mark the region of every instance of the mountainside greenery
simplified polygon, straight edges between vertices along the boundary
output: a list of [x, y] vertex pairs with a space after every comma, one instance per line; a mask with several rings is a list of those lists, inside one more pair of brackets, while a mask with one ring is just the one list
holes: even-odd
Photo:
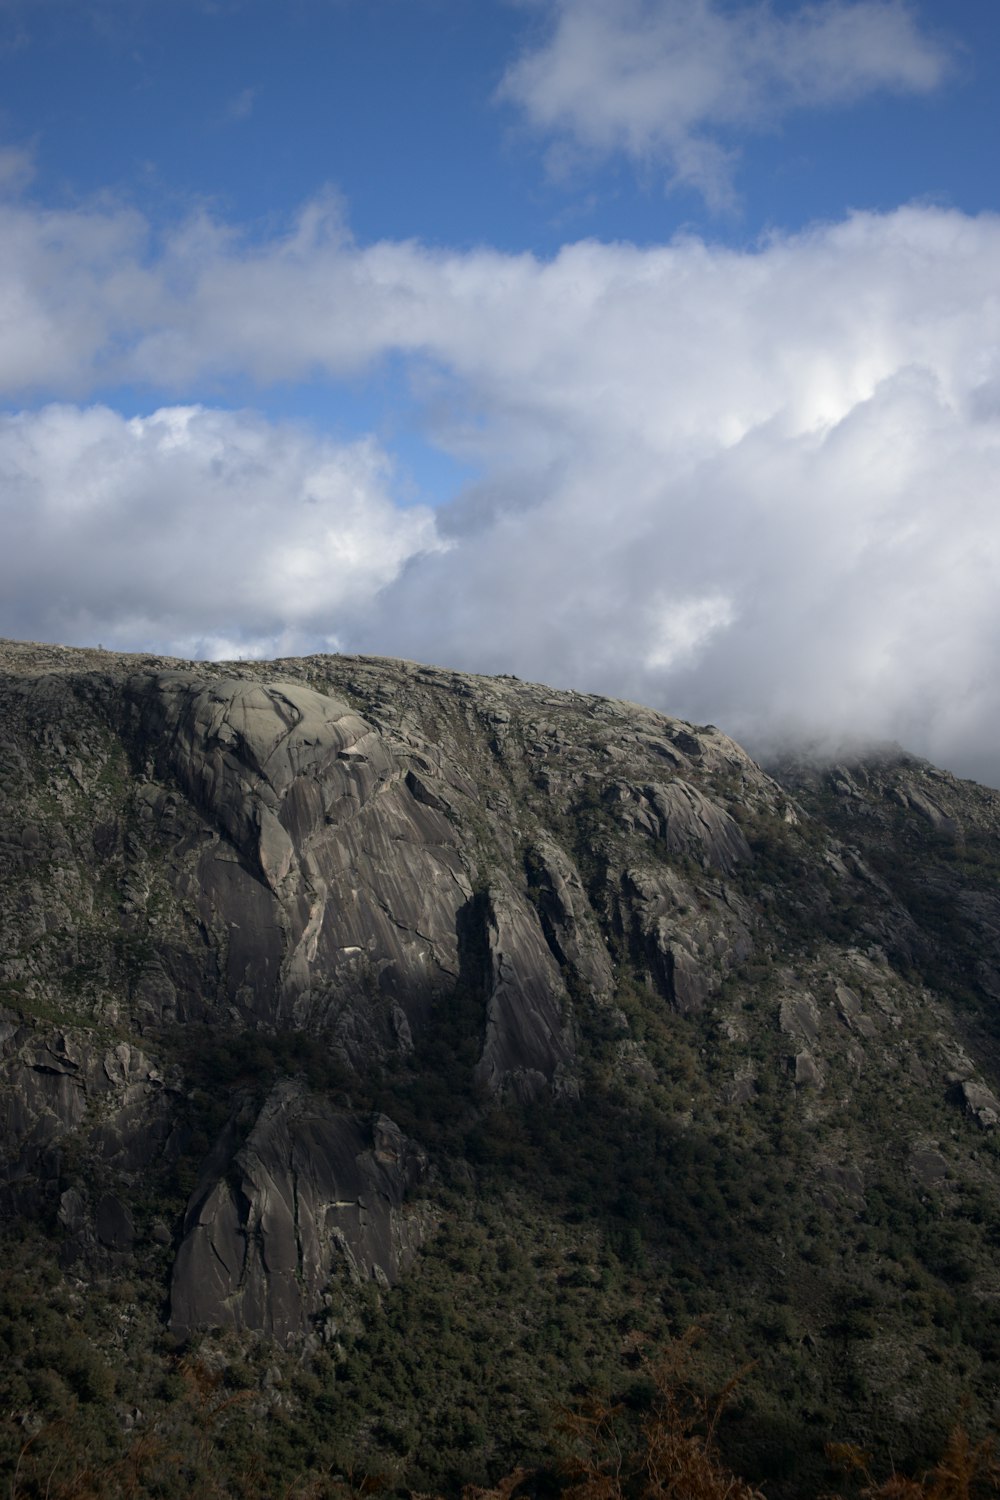
[[[691, 727], [627, 704], [394, 663], [338, 658], [210, 666], [7, 644], [0, 656], [0, 794], [3, 1284], [0, 1300], [0, 1440], [11, 1496], [326, 1495], [375, 1475], [390, 1489], [451, 1494], [526, 1469], [538, 1494], [568, 1484], [566, 1414], [615, 1407], [637, 1452], [662, 1399], [654, 1357], [693, 1324], [704, 1330], [685, 1378], [710, 1393], [751, 1360], [712, 1431], [720, 1465], [773, 1496], [843, 1492], [933, 1463], [960, 1417], [974, 1445], [992, 1429], [1000, 1380], [1000, 839], [1000, 797], [895, 751], [826, 767], [787, 762], [766, 774], [712, 726]], [[853, 1442], [873, 1452], [869, 1474], [838, 1475], [827, 1444]]]

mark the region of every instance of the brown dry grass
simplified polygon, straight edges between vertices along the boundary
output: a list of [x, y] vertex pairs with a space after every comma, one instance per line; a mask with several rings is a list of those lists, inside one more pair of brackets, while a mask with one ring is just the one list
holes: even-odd
[[[974, 1444], [967, 1431], [959, 1424], [955, 1424], [938, 1463], [917, 1479], [894, 1472], [886, 1479], [878, 1482], [871, 1473], [872, 1457], [851, 1444], [828, 1444], [827, 1455], [833, 1465], [854, 1479], [861, 1500], [981, 1500], [1000, 1491], [1000, 1470], [994, 1441], [989, 1438]], [[834, 1496], [822, 1500], [835, 1500]]]

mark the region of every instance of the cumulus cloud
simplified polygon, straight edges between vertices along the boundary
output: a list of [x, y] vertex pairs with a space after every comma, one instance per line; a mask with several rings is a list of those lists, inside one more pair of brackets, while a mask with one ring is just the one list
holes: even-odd
[[0, 518], [7, 544], [0, 555], [0, 632], [14, 635], [201, 656], [270, 655], [312, 649], [338, 649], [343, 622], [356, 629], [377, 592], [392, 581], [408, 559], [440, 544], [431, 513], [423, 507], [400, 511], [389, 498], [390, 462], [370, 439], [336, 447], [290, 426], [276, 426], [250, 414], [174, 406], [131, 421], [104, 407], [81, 408], [62, 405], [0, 419]]
[[656, 249], [584, 241], [547, 260], [480, 250], [453, 254], [407, 242], [355, 245], [336, 203], [318, 202], [282, 238], [249, 247], [232, 227], [198, 219], [157, 248], [136, 218], [112, 209], [54, 218], [20, 205], [21, 249], [7, 241], [0, 293], [17, 330], [0, 363], [7, 390], [29, 390], [43, 369], [69, 393], [113, 375], [167, 386], [250, 373], [261, 382], [343, 374], [390, 354], [408, 367], [428, 438], [475, 467], [477, 481], [433, 511], [396, 506], [387, 458], [371, 440], [338, 447], [245, 414], [171, 407], [132, 424], [108, 410], [65, 406], [9, 417], [0, 430], [7, 633], [181, 651], [367, 649], [608, 691], [721, 725], [761, 746], [778, 734], [891, 737], [950, 766], [1000, 780], [1000, 698], [994, 684], [1000, 629], [1000, 530], [995, 499], [1000, 440], [1000, 219], [921, 207], [853, 217], [739, 252], [686, 237]]
[[503, 513], [453, 552], [408, 571], [386, 598], [379, 640], [405, 619], [414, 655], [545, 677], [654, 703], [696, 720], [718, 722], [762, 750], [788, 737], [818, 738], [831, 748], [843, 737], [893, 738], [954, 768], [998, 778], [1000, 713], [994, 670], [1000, 627], [994, 580], [1000, 559], [1000, 529], [992, 496], [1000, 445], [998, 424], [978, 422], [952, 400], [940, 378], [926, 368], [902, 367], [829, 424], [790, 429], [783, 414], [762, 422], [733, 443], [706, 445], [698, 455], [664, 455], [662, 438], [641, 456], [607, 436], [565, 469], [535, 508]]
[[98, 205], [88, 209], [53, 211], [15, 200], [0, 203], [0, 319], [5, 333], [0, 345], [0, 394], [22, 394], [54, 388], [69, 395], [86, 392], [104, 371], [114, 375], [119, 343], [136, 328], [155, 321], [164, 275], [149, 273], [144, 264], [150, 233], [142, 216], [128, 209]]
[[923, 34], [903, 0], [822, 0], [782, 14], [766, 3], [724, 7], [715, 0], [549, 0], [550, 26], [546, 37], [510, 66], [499, 94], [523, 110], [532, 127], [598, 155], [621, 152], [637, 161], [663, 163], [672, 181], [696, 187], [717, 208], [730, 198], [733, 156], [718, 135], [730, 129], [770, 127], [791, 109], [839, 106], [876, 91], [925, 92], [937, 87], [949, 65], [941, 45]]

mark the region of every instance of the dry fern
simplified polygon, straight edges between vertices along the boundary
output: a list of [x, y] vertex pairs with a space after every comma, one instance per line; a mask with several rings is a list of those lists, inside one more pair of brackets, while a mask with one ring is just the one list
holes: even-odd
[[1000, 1492], [1000, 1468], [993, 1439], [986, 1439], [975, 1444], [962, 1424], [955, 1424], [939, 1461], [919, 1479], [894, 1473], [880, 1482], [871, 1473], [872, 1456], [848, 1444], [829, 1444], [826, 1450], [828, 1458], [834, 1466], [854, 1476], [861, 1483], [860, 1500], [985, 1500], [986, 1496]]

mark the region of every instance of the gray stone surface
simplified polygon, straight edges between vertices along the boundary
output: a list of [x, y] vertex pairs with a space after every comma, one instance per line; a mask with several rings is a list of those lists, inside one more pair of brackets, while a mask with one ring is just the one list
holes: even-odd
[[[159, 781], [179, 786], [204, 823], [195, 830], [173, 803], [172, 832], [162, 832], [177, 893], [193, 903], [202, 927], [218, 935], [225, 1001], [236, 1010], [268, 1024], [341, 1023], [345, 1047], [365, 1049], [392, 1039], [369, 1001], [388, 994], [409, 1020], [421, 1014], [457, 977], [456, 913], [472, 892], [455, 833], [427, 779], [412, 772], [407, 758], [343, 702], [296, 683], [260, 684], [230, 677], [175, 672], [133, 678], [126, 684], [135, 754], [148, 758]], [[191, 989], [179, 955], [166, 953], [161, 970], [171, 991]], [[150, 800], [162, 831], [171, 794], [151, 792]], [[163, 982], [155, 971], [147, 977], [146, 994]]]
[[486, 907], [487, 991], [486, 1031], [482, 1055], [476, 1071], [478, 1080], [489, 1092], [501, 1095], [508, 1091], [526, 1101], [548, 1085], [569, 1085], [573, 1055], [568, 996], [562, 978], [531, 906], [508, 887], [491, 890]]
[[662, 842], [667, 852], [676, 855], [685, 855], [723, 874], [731, 874], [752, 856], [744, 834], [729, 814], [715, 802], [685, 780], [678, 778], [668, 784], [651, 784], [642, 788], [622, 782], [609, 789], [608, 798], [617, 818], [628, 831], [641, 831]]
[[106, 1047], [85, 1031], [60, 1027], [41, 1028], [4, 1021], [0, 1049], [0, 1203], [44, 1203], [61, 1167], [60, 1153], [67, 1138], [76, 1135], [91, 1158], [108, 1169], [137, 1177], [146, 1166], [162, 1157], [170, 1141], [175, 1098], [155, 1065], [142, 1050], [123, 1042]]
[[710, 900], [704, 887], [696, 890], [687, 877], [668, 867], [634, 866], [624, 870], [614, 898], [622, 928], [630, 934], [636, 952], [647, 967], [649, 981], [673, 1007], [685, 1014], [699, 1011], [719, 991], [726, 974], [749, 957], [753, 947], [751, 928], [755, 920], [747, 905], [733, 889], [713, 882]]
[[323, 1304], [323, 1290], [338, 1260], [356, 1276], [393, 1282], [408, 1264], [423, 1237], [425, 1218], [408, 1202], [427, 1174], [427, 1157], [385, 1116], [364, 1119], [335, 1109], [327, 1101], [310, 1096], [300, 1084], [290, 1080], [275, 1087], [245, 1139], [234, 1148], [236, 1131], [230, 1126], [214, 1150], [188, 1208], [172, 1279], [170, 1324], [179, 1331], [200, 1327], [230, 1327], [262, 1331], [282, 1342], [304, 1334]]
[[966, 1112], [982, 1129], [995, 1129], [1000, 1122], [1000, 1103], [995, 1094], [979, 1080], [965, 1080], [959, 1084], [960, 1095]]

